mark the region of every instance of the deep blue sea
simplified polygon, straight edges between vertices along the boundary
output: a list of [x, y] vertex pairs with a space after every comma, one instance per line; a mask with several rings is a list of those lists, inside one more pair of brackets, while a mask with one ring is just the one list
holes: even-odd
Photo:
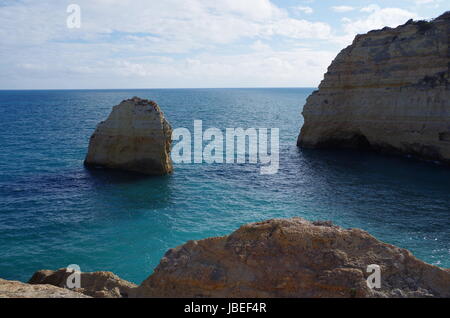
[[[332, 220], [340, 226], [363, 228], [381, 240], [410, 250], [419, 258], [439, 266], [450, 267], [450, 168], [411, 159], [348, 151], [303, 150], [296, 147], [296, 139], [303, 121], [300, 114], [305, 101], [313, 89], [182, 89], [178, 90], [91, 90], [69, 91], [0, 91], [0, 278], [27, 281], [36, 270], [61, 268], [77, 263], [83, 271], [109, 270], [128, 280], [139, 283], [151, 273], [166, 250], [190, 240], [227, 234], [245, 223], [273, 218], [298, 216], [312, 220]], [[204, 128], [251, 127], [280, 128], [281, 148], [279, 174], [262, 176], [258, 166], [247, 164], [177, 164], [173, 176], [146, 178], [130, 174], [87, 170], [82, 166], [89, 139], [97, 124], [106, 118], [114, 105], [133, 96], [151, 99], [158, 102], [172, 126], [192, 129], [194, 119], [202, 119]]]

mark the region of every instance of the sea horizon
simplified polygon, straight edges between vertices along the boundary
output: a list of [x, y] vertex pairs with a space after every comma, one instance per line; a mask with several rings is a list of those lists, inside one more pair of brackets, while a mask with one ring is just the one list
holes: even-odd
[[0, 89], [0, 91], [72, 91], [87, 90], [85, 91], [94, 90], [102, 90], [106, 91], [123, 90], [172, 90], [170, 89], [177, 90], [196, 90], [219, 89], [316, 89], [319, 87], [298, 87], [294, 86], [290, 87], [286, 86], [280, 87], [247, 87], [194, 87], [193, 88], [187, 87], [180, 87], [172, 88], [168, 87], [158, 88], [50, 88], [40, 89], [42, 88], [36, 89]]

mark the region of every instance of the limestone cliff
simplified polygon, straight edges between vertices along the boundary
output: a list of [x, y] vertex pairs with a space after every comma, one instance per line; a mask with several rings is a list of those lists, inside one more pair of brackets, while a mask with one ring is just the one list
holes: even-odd
[[361, 148], [393, 153], [413, 155], [422, 158], [450, 162], [450, 85], [449, 81], [450, 53], [449, 45], [450, 29], [450, 11], [430, 22], [422, 21], [417, 22], [409, 21], [405, 24], [394, 29], [388, 28], [357, 36], [352, 45], [343, 50], [332, 63], [319, 87], [308, 99], [303, 112], [305, 122], [298, 140], [298, 146], [313, 148]]
[[151, 175], [163, 175], [171, 173], [173, 169], [172, 162], [170, 157], [172, 128], [163, 115], [158, 105], [154, 102], [135, 97], [132, 99], [126, 100], [114, 107], [107, 120], [99, 124], [90, 140], [88, 152], [84, 164], [89, 167], [101, 167], [136, 172]]
[[[139, 286], [136, 293], [137, 297], [240, 297], [248, 298], [287, 297], [426, 297], [450, 297], [450, 271], [427, 264], [417, 259], [408, 251], [379, 241], [364, 231], [357, 229], [343, 229], [328, 222], [318, 222], [312, 223], [299, 218], [283, 220], [273, 220], [243, 226], [235, 232], [228, 236], [189, 242], [182, 246], [168, 251], [153, 274]], [[374, 264], [381, 266], [381, 289], [370, 289], [367, 284], [367, 267]]]

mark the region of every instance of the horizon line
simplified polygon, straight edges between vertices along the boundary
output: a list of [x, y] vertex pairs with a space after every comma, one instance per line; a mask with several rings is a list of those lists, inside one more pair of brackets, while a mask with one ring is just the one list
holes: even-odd
[[297, 86], [288, 86], [284, 87], [194, 87], [192, 88], [188, 87], [166, 88], [36, 88], [38, 89], [32, 88], [18, 88], [4, 89], [0, 88], [0, 91], [66, 91], [89, 90], [178, 90], [201, 89], [306, 89], [304, 88], [311, 89], [316, 89], [319, 87]]

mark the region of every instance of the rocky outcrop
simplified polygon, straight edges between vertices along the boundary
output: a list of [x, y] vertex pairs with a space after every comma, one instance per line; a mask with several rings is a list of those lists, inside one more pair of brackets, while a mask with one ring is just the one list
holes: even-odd
[[0, 279], [0, 298], [91, 298], [81, 293], [80, 293], [66, 289], [57, 287], [50, 285], [31, 285], [16, 281], [9, 281]]
[[[110, 272], [95, 272], [91, 273], [80, 273], [80, 280], [81, 288], [75, 290], [76, 292], [97, 298], [128, 298], [137, 285], [122, 279]], [[57, 271], [42, 270], [35, 273], [29, 281], [28, 284], [39, 285], [46, 284], [64, 288], [66, 287], [66, 283], [69, 277], [73, 272], [66, 269], [61, 269]]]
[[114, 107], [107, 120], [99, 124], [90, 141], [88, 153], [85, 160], [85, 165], [89, 167], [99, 167], [136, 172], [151, 175], [163, 175], [171, 173], [173, 168], [170, 156], [172, 130], [159, 107], [155, 102], [134, 97], [133, 99], [126, 100]]
[[360, 148], [392, 153], [412, 155], [420, 158], [450, 162], [450, 48], [450, 11], [431, 22], [421, 21], [417, 22], [411, 21], [394, 29], [388, 28], [357, 36], [352, 45], [343, 50], [332, 63], [319, 87], [308, 99], [303, 112], [305, 122], [298, 140], [298, 146], [310, 148]]
[[[344, 229], [329, 222], [311, 222], [299, 218], [279, 219], [245, 225], [228, 236], [192, 241], [167, 252], [152, 275], [139, 286], [126, 281], [109, 272], [80, 273], [81, 288], [73, 290], [65, 289], [67, 281], [73, 273], [66, 270], [36, 272], [27, 284], [0, 279], [0, 297], [27, 298], [82, 298], [86, 297], [105, 298], [183, 298], [188, 297], [261, 298], [398, 297], [450, 297], [450, 270], [424, 263], [413, 256], [409, 251], [381, 242], [366, 232], [358, 229]], [[378, 266], [380, 275], [379, 286], [368, 284], [374, 274], [373, 265]]]
[[[246, 225], [228, 236], [189, 242], [182, 246], [168, 251], [153, 274], [139, 286], [135, 293], [137, 297], [273, 297], [419, 297], [425, 296], [450, 297], [450, 271], [427, 264], [417, 259], [408, 251], [379, 241], [364, 231], [357, 229], [343, 229], [328, 222], [317, 222], [313, 223], [297, 218], [284, 220], [274, 220]], [[371, 275], [367, 271], [367, 267], [374, 264], [379, 265], [381, 272], [381, 289], [369, 289], [366, 279]]]

